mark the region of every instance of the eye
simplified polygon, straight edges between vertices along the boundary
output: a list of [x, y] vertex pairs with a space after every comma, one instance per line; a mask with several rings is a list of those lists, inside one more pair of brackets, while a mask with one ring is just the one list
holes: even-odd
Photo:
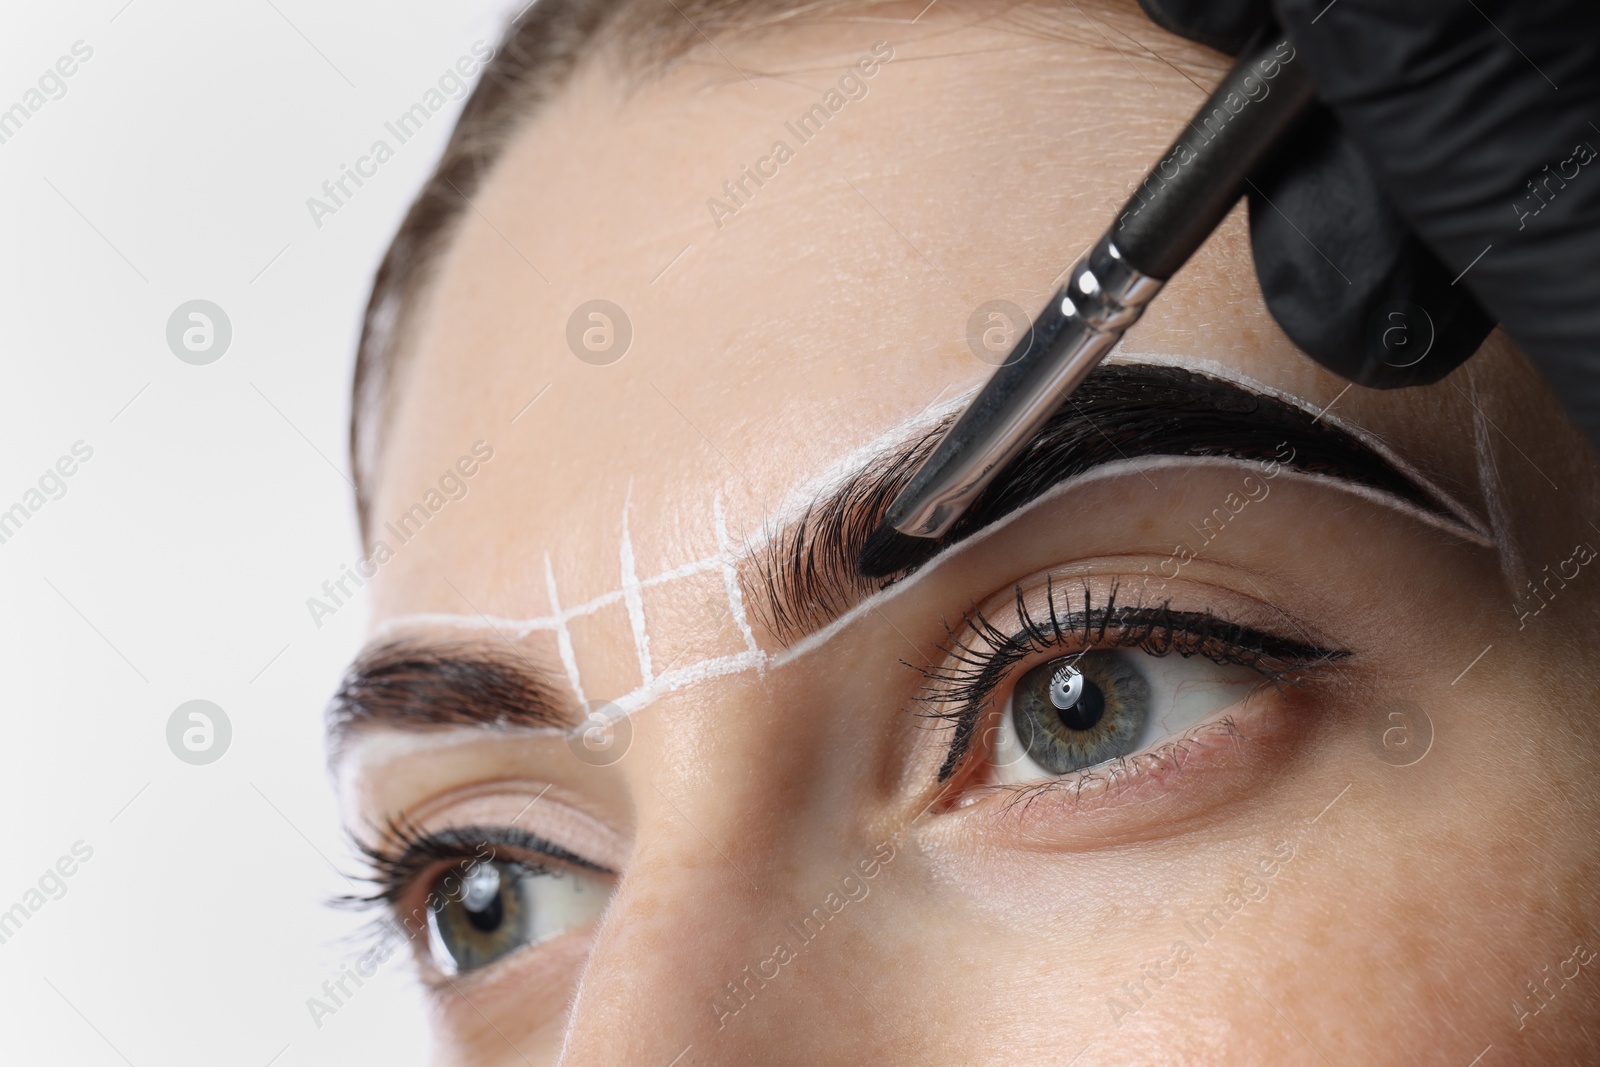
[[434, 964], [449, 974], [476, 970], [526, 946], [534, 945], [597, 920], [606, 905], [608, 892], [599, 879], [570, 869], [534, 867], [515, 862], [493, 860], [447, 871], [431, 885], [429, 916], [430, 951]]
[[1017, 784], [1071, 773], [1148, 750], [1180, 735], [1243, 699], [1264, 682], [1260, 672], [1246, 667], [1217, 663], [1198, 656], [1159, 656], [1133, 649], [1092, 650], [1048, 661], [1023, 672], [1013, 686], [996, 728], [991, 761], [992, 780], [998, 784]]

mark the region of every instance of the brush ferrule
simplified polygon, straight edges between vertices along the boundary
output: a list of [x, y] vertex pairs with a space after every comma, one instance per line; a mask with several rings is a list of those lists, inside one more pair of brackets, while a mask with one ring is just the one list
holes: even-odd
[[1147, 305], [1164, 283], [1137, 270], [1123, 258], [1114, 241], [1107, 234], [1071, 269], [1067, 282], [1057, 294], [1057, 301], [1064, 315], [1079, 317], [1089, 328], [1102, 332], [1125, 332], [1140, 316]]
[[1137, 319], [1164, 283], [1132, 267], [1107, 234], [1070, 270], [1067, 280], [965, 412], [927, 458], [885, 518], [900, 533], [919, 538], [942, 537], [1000, 469], [1009, 463]]

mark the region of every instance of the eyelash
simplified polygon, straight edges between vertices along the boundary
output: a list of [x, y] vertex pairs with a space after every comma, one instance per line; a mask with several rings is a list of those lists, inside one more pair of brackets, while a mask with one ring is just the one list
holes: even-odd
[[530, 832], [512, 827], [474, 826], [453, 827], [437, 831], [424, 831], [407, 822], [391, 820], [386, 825], [379, 844], [355, 843], [370, 871], [354, 879], [375, 885], [373, 893], [339, 896], [332, 902], [335, 906], [359, 909], [398, 909], [428, 874], [464, 869], [472, 863], [501, 858], [500, 848], [518, 855], [515, 861], [532, 874], [551, 872], [555, 864], [608, 875], [611, 871]]
[[1036, 655], [1069, 647], [1085, 649], [1132, 648], [1154, 655], [1204, 656], [1216, 663], [1248, 667], [1276, 686], [1299, 684], [1301, 673], [1348, 657], [1347, 651], [1324, 649], [1229, 622], [1207, 612], [1174, 611], [1167, 600], [1156, 606], [1117, 605], [1118, 585], [1111, 585], [1104, 604], [1096, 608], [1088, 581], [1082, 582], [1082, 611], [1061, 614], [1054, 582], [1046, 580], [1047, 619], [1036, 620], [1028, 610], [1022, 585], [1015, 587], [1015, 609], [1018, 622], [1015, 632], [999, 627], [973, 605], [960, 632], [946, 624], [948, 639], [941, 667], [915, 667], [927, 681], [918, 699], [933, 706], [954, 709], [929, 712], [927, 716], [954, 724], [949, 748], [937, 776], [942, 784], [952, 777], [967, 757], [978, 723], [991, 708], [994, 695], [1016, 665]]
[[[1083, 610], [1062, 615], [1054, 583], [1046, 579], [1047, 618], [1035, 620], [1028, 610], [1022, 585], [1015, 588], [1016, 632], [1001, 629], [974, 605], [959, 632], [948, 625], [943, 667], [915, 667], [927, 680], [918, 700], [952, 710], [929, 712], [928, 717], [951, 722], [955, 729], [937, 779], [942, 783], [951, 778], [967, 756], [979, 720], [991, 709], [993, 696], [1016, 665], [1035, 655], [1065, 648], [1134, 648], [1152, 655], [1203, 655], [1214, 662], [1249, 667], [1275, 685], [1298, 684], [1300, 673], [1344, 659], [1349, 652], [1321, 648], [1269, 634], [1201, 612], [1173, 611], [1168, 600], [1155, 607], [1116, 604], [1118, 588], [1113, 584], [1103, 605], [1096, 607], [1087, 580], [1082, 587]], [[604, 874], [614, 873], [530, 832], [511, 827], [467, 826], [427, 832], [405, 821], [389, 821], [377, 844], [356, 843], [371, 873], [355, 877], [376, 887], [372, 893], [343, 895], [331, 901], [337, 907], [397, 910], [429, 873], [443, 873], [497, 857], [501, 848], [527, 858], [517, 860], [528, 871], [541, 874], [553, 869], [547, 861]]]

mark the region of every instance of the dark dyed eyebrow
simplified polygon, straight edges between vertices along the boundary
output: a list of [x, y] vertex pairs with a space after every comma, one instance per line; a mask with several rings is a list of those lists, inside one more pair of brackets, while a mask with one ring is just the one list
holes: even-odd
[[348, 669], [326, 712], [328, 748], [336, 762], [350, 736], [368, 729], [423, 730], [448, 726], [472, 726], [501, 729], [549, 727], [572, 729], [576, 724], [544, 669], [518, 651], [459, 642], [438, 644], [398, 640], [367, 649]]
[[[1169, 366], [1131, 364], [1098, 367], [944, 537], [930, 544], [929, 556], [988, 527], [1064, 481], [1111, 462], [1148, 456], [1221, 457], [1280, 463], [1286, 468], [1334, 477], [1394, 496], [1460, 529], [1472, 531], [1477, 523], [1362, 440], [1303, 408], [1220, 379]], [[774, 636], [787, 641], [822, 628], [867, 596], [905, 577], [911, 569], [878, 581], [861, 578], [854, 569], [861, 550], [891, 502], [957, 416], [953, 415], [866, 465], [772, 536], [741, 568], [741, 581], [751, 595], [751, 610]]]

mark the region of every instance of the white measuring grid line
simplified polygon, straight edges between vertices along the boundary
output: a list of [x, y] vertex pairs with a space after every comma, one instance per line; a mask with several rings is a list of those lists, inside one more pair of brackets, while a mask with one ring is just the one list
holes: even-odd
[[623, 506], [621, 541], [619, 554], [621, 590], [633, 635], [643, 685], [647, 686], [654, 680], [649, 647], [649, 639], [644, 616], [640, 582], [638, 576], [629, 523], [629, 514], [631, 503], [631, 482]]
[[[757, 653], [761, 651], [750, 626], [744, 605], [735, 562], [737, 558], [727, 528], [720, 492], [713, 497], [713, 511], [715, 531], [722, 567], [725, 590], [729, 601], [730, 610], [745, 642], [748, 652]], [[764, 655], [758, 670], [764, 673], [765, 661]]]
[[[751, 554], [752, 547], [736, 548], [729, 533], [720, 494], [713, 496], [713, 514], [718, 553], [683, 564], [640, 580], [630, 527], [631, 486], [624, 505], [619, 553], [620, 587], [577, 605], [563, 609], [552, 558], [546, 553], [544, 559], [546, 585], [551, 613], [525, 619], [449, 613], [418, 613], [384, 621], [378, 633], [425, 624], [514, 632], [519, 639], [535, 632], [552, 632], [556, 637], [559, 655], [573, 693], [580, 703], [587, 703], [568, 622], [593, 615], [601, 609], [621, 601], [628, 615], [641, 673], [641, 685], [611, 702], [626, 715], [642, 709], [661, 695], [704, 680], [754, 670], [763, 675], [771, 657], [759, 645], [751, 627], [739, 581], [737, 564]], [[710, 571], [720, 571], [728, 606], [745, 648], [743, 652], [717, 656], [655, 674], [641, 591]]]
[[[566, 622], [594, 614], [600, 608], [623, 601], [623, 590], [615, 590], [596, 597], [589, 601], [544, 616], [516, 618], [490, 615], [465, 615], [457, 613], [413, 613], [388, 619], [379, 625], [377, 633], [380, 637], [394, 630], [421, 624], [459, 627], [469, 629], [491, 628], [516, 634], [519, 639], [537, 631], [557, 632]], [[698, 573], [719, 569], [723, 564], [720, 559], [712, 558], [692, 562], [640, 581], [640, 588], [646, 589]]]
[[575, 655], [566, 621], [561, 615], [560, 603], [551, 560], [549, 554], [545, 553], [544, 560], [548, 595], [552, 609], [558, 621], [556, 627], [558, 649], [572, 689], [580, 705], [587, 703], [582, 688]]

